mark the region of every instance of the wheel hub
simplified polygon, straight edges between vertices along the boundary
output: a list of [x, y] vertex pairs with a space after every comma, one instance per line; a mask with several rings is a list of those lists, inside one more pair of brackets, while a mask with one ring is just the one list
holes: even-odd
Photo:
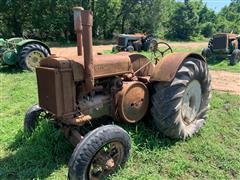
[[112, 142], [110, 143], [109, 143], [100, 149], [93, 159], [89, 169], [89, 179], [100, 180], [98, 179], [103, 179], [116, 169], [120, 164], [123, 158], [124, 149], [122, 144], [118, 142]]
[[32, 51], [31, 51], [26, 58], [26, 62], [28, 67], [32, 69], [33, 69], [38, 66], [40, 65], [40, 61], [46, 56], [41, 52], [36, 50]]
[[187, 125], [193, 122], [195, 119], [199, 111], [201, 103], [201, 98], [202, 94], [201, 90], [201, 86], [199, 82], [200, 81], [195, 80], [191, 82], [190, 82], [187, 87], [184, 94], [183, 98], [182, 111], [182, 116], [184, 121]]

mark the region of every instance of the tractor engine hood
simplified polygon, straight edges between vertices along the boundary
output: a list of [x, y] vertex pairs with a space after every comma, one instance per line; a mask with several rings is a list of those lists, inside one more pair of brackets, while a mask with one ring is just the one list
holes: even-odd
[[[132, 72], [131, 61], [128, 55], [98, 55], [94, 57], [94, 79], [96, 79], [113, 76], [121, 75]], [[66, 57], [58, 57], [54, 55], [51, 56], [45, 59], [40, 62], [40, 68], [50, 68], [59, 69], [59, 71], [62, 71], [63, 69], [67, 69], [71, 70], [73, 74], [73, 78], [75, 82], [84, 80], [84, 61], [82, 56], [77, 56], [65, 58]]]

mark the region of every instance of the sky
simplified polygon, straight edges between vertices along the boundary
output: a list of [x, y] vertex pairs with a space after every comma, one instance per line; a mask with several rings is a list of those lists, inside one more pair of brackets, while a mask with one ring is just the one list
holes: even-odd
[[[226, 5], [229, 5], [231, 1], [232, 0], [203, 0], [203, 2], [207, 4], [208, 7], [216, 11], [217, 12], [219, 12], [221, 9], [222, 8]], [[176, 0], [178, 1], [182, 1], [182, 2], [185, 0]]]

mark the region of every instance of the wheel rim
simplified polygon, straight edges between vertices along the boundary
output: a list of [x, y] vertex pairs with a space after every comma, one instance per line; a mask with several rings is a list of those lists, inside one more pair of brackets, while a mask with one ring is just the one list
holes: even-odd
[[26, 63], [29, 68], [34, 69], [34, 68], [39, 66], [40, 64], [40, 62], [45, 56], [43, 52], [37, 50], [33, 50], [35, 51], [31, 51], [27, 56], [26, 59]]
[[188, 125], [194, 121], [199, 111], [201, 103], [202, 94], [201, 90], [201, 86], [199, 82], [200, 81], [194, 80], [193, 81], [189, 83], [186, 89], [183, 98], [182, 111], [182, 118], [183, 116], [184, 123]]
[[119, 142], [110, 142], [102, 147], [97, 153], [94, 157], [89, 166], [88, 171], [88, 178], [86, 179], [94, 180], [98, 180], [103, 179], [116, 170], [116, 168], [118, 168], [122, 161], [124, 156], [124, 149], [123, 145]]

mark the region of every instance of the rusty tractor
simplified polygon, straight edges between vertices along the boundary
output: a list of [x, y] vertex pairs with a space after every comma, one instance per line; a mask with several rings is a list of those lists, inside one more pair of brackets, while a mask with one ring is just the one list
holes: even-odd
[[[68, 175], [69, 179], [103, 179], [125, 163], [128, 159], [131, 147], [130, 137], [125, 130], [115, 124], [127, 123], [133, 124], [143, 120], [148, 111], [152, 117], [151, 123], [155, 125], [156, 129], [166, 136], [171, 138], [184, 139], [189, 138], [199, 131], [204, 124], [208, 107], [210, 88], [210, 78], [207, 65], [204, 58], [200, 55], [193, 53], [172, 53], [167, 55], [159, 62], [153, 63], [147, 58], [140, 54], [125, 53], [106, 55], [99, 55], [93, 56], [92, 39], [92, 32], [93, 16], [91, 11], [76, 6], [74, 9], [74, 22], [77, 35], [78, 49], [78, 56], [64, 58], [53, 55], [45, 59], [40, 62], [40, 67], [36, 68], [38, 90], [39, 104], [32, 106], [26, 113], [24, 123], [25, 131], [32, 132], [38, 122], [38, 114], [45, 110], [63, 131], [65, 136], [76, 146], [69, 162], [69, 170]], [[86, 132], [86, 126], [92, 126], [94, 123], [99, 125]]]
[[1, 38], [0, 39], [0, 64], [5, 65], [18, 65], [22, 68], [20, 69], [31, 71], [35, 70], [35, 67], [39, 66], [39, 62], [44, 58], [45, 58], [51, 54], [49, 47], [47, 45], [40, 41], [32, 39], [17, 38], [13, 38], [5, 40]]
[[120, 34], [117, 39], [117, 45], [114, 45], [112, 48], [112, 52], [116, 52], [115, 53], [122, 51], [126, 51], [131, 52], [136, 51], [140, 51], [145, 50], [143, 51], [148, 51], [150, 50], [152, 46], [156, 45], [157, 42], [155, 38], [151, 34], [147, 35], [138, 33], [139, 34]]
[[220, 34], [215, 34], [212, 39], [210, 39], [208, 44], [208, 48], [203, 49], [202, 54], [204, 57], [208, 58], [212, 56], [221, 57], [228, 57], [230, 61], [230, 65], [234, 65], [238, 63], [240, 60], [240, 35], [235, 34], [223, 33], [218, 33]]

